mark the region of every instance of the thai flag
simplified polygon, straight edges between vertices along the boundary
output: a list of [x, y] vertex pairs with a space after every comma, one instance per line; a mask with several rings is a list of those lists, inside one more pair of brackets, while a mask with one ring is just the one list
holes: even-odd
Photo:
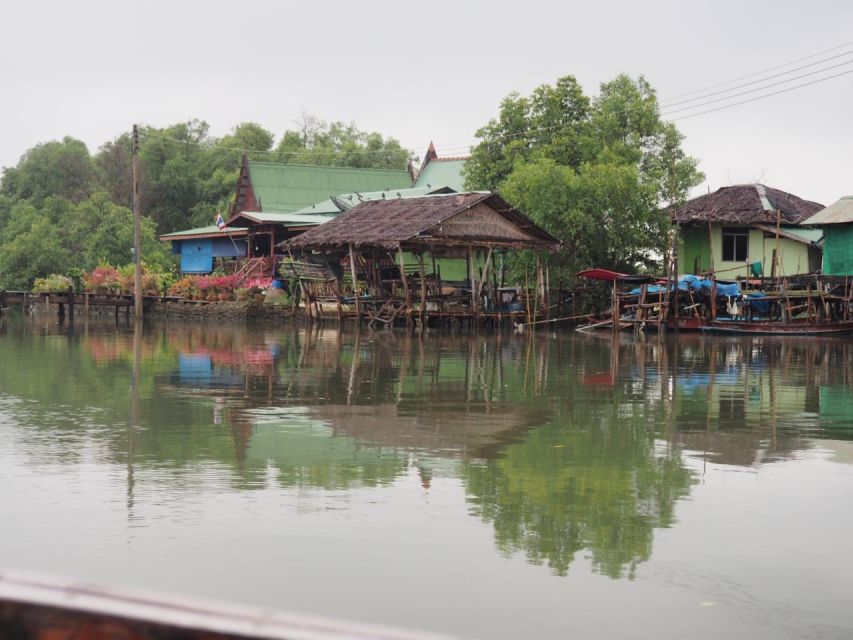
[[226, 224], [222, 216], [221, 217], [221, 213], [217, 212], [216, 223], [216, 224], [219, 229], [220, 230], [224, 230], [226, 226]]

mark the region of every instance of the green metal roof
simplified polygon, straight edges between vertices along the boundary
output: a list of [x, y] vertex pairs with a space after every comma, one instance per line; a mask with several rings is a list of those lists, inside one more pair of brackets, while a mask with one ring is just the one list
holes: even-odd
[[[450, 193], [454, 191], [451, 187], [441, 186], [415, 188], [353, 193], [344, 193], [335, 197], [349, 205], [354, 206], [364, 201], [387, 199], [402, 199], [432, 195]], [[337, 206], [330, 197], [322, 201], [303, 208], [294, 213], [299, 214], [325, 214], [336, 215], [341, 213], [341, 208]]]
[[412, 186], [416, 188], [442, 185], [446, 185], [460, 192], [464, 191], [464, 179], [462, 172], [466, 158], [443, 159], [439, 158], [429, 161], [423, 169], [415, 182]]
[[824, 237], [824, 231], [820, 229], [814, 229], [785, 227], [784, 230], [791, 235], [803, 238], [804, 242], [811, 243], [817, 243]]
[[225, 230], [221, 230], [215, 225], [179, 231], [159, 236], [160, 240], [165, 241], [181, 239], [199, 238], [206, 237], [218, 237], [241, 236], [246, 234], [247, 229], [240, 227], [230, 227]]
[[311, 166], [254, 162], [248, 162], [249, 172], [254, 194], [260, 201], [260, 206], [264, 212], [277, 212], [281, 213], [294, 212], [336, 194], [356, 192], [407, 188], [411, 186], [411, 178], [406, 170], [363, 169], [344, 167]]
[[802, 224], [813, 225], [823, 225], [844, 224], [853, 223], [853, 196], [845, 196], [827, 207], [819, 211], [813, 216], [802, 222]]

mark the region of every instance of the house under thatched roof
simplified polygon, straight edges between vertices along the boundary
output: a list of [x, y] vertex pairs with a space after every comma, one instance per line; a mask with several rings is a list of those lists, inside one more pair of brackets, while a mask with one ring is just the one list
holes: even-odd
[[777, 224], [777, 212], [781, 213], [781, 224], [798, 224], [823, 208], [821, 204], [805, 200], [786, 192], [759, 184], [747, 184], [723, 187], [712, 193], [695, 198], [672, 211], [671, 219], [678, 224], [701, 223], [744, 224]]
[[319, 249], [352, 246], [371, 246], [388, 250], [421, 246], [452, 246], [557, 249], [559, 241], [542, 229], [496, 194], [488, 193], [463, 193], [404, 199], [378, 200], [363, 202], [332, 220], [282, 244], [291, 249]]

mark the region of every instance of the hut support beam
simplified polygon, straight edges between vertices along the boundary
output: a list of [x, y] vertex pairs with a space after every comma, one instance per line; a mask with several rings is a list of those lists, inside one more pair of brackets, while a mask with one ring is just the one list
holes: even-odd
[[401, 246], [398, 246], [398, 252], [399, 266], [402, 284], [404, 289], [407, 323], [411, 322], [412, 302], [412, 296], [405, 270], [405, 264], [403, 251]]
[[358, 292], [358, 287], [357, 276], [353, 246], [350, 242], [348, 246], [349, 250], [349, 257], [352, 281], [353, 281], [353, 290], [356, 314], [356, 321], [360, 322], [361, 315], [360, 302]]

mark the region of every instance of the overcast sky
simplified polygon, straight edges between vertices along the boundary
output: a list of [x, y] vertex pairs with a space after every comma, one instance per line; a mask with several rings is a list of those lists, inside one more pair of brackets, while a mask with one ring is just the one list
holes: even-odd
[[[690, 2], [657, 0], [605, 2], [475, 0], [302, 2], [266, 0], [135, 0], [30, 1], [4, 4], [0, 57], [0, 166], [13, 165], [34, 144], [69, 135], [84, 140], [92, 151], [138, 122], [160, 127], [195, 117], [209, 122], [213, 135], [222, 135], [240, 121], [254, 121], [280, 135], [305, 109], [327, 120], [354, 121], [360, 128], [392, 135], [420, 155], [433, 139], [440, 154], [461, 154], [477, 128], [496, 114], [500, 100], [513, 89], [523, 92], [573, 73], [590, 93], [620, 72], [648, 77], [664, 105], [677, 96], [853, 41], [853, 1], [803, 0]], [[697, 192], [734, 183], [758, 181], [825, 204], [853, 191], [853, 73], [842, 77], [746, 105], [678, 121], [688, 152], [698, 158], [708, 180]], [[853, 70], [852, 63], [822, 75]], [[821, 65], [845, 63], [851, 56]]]

